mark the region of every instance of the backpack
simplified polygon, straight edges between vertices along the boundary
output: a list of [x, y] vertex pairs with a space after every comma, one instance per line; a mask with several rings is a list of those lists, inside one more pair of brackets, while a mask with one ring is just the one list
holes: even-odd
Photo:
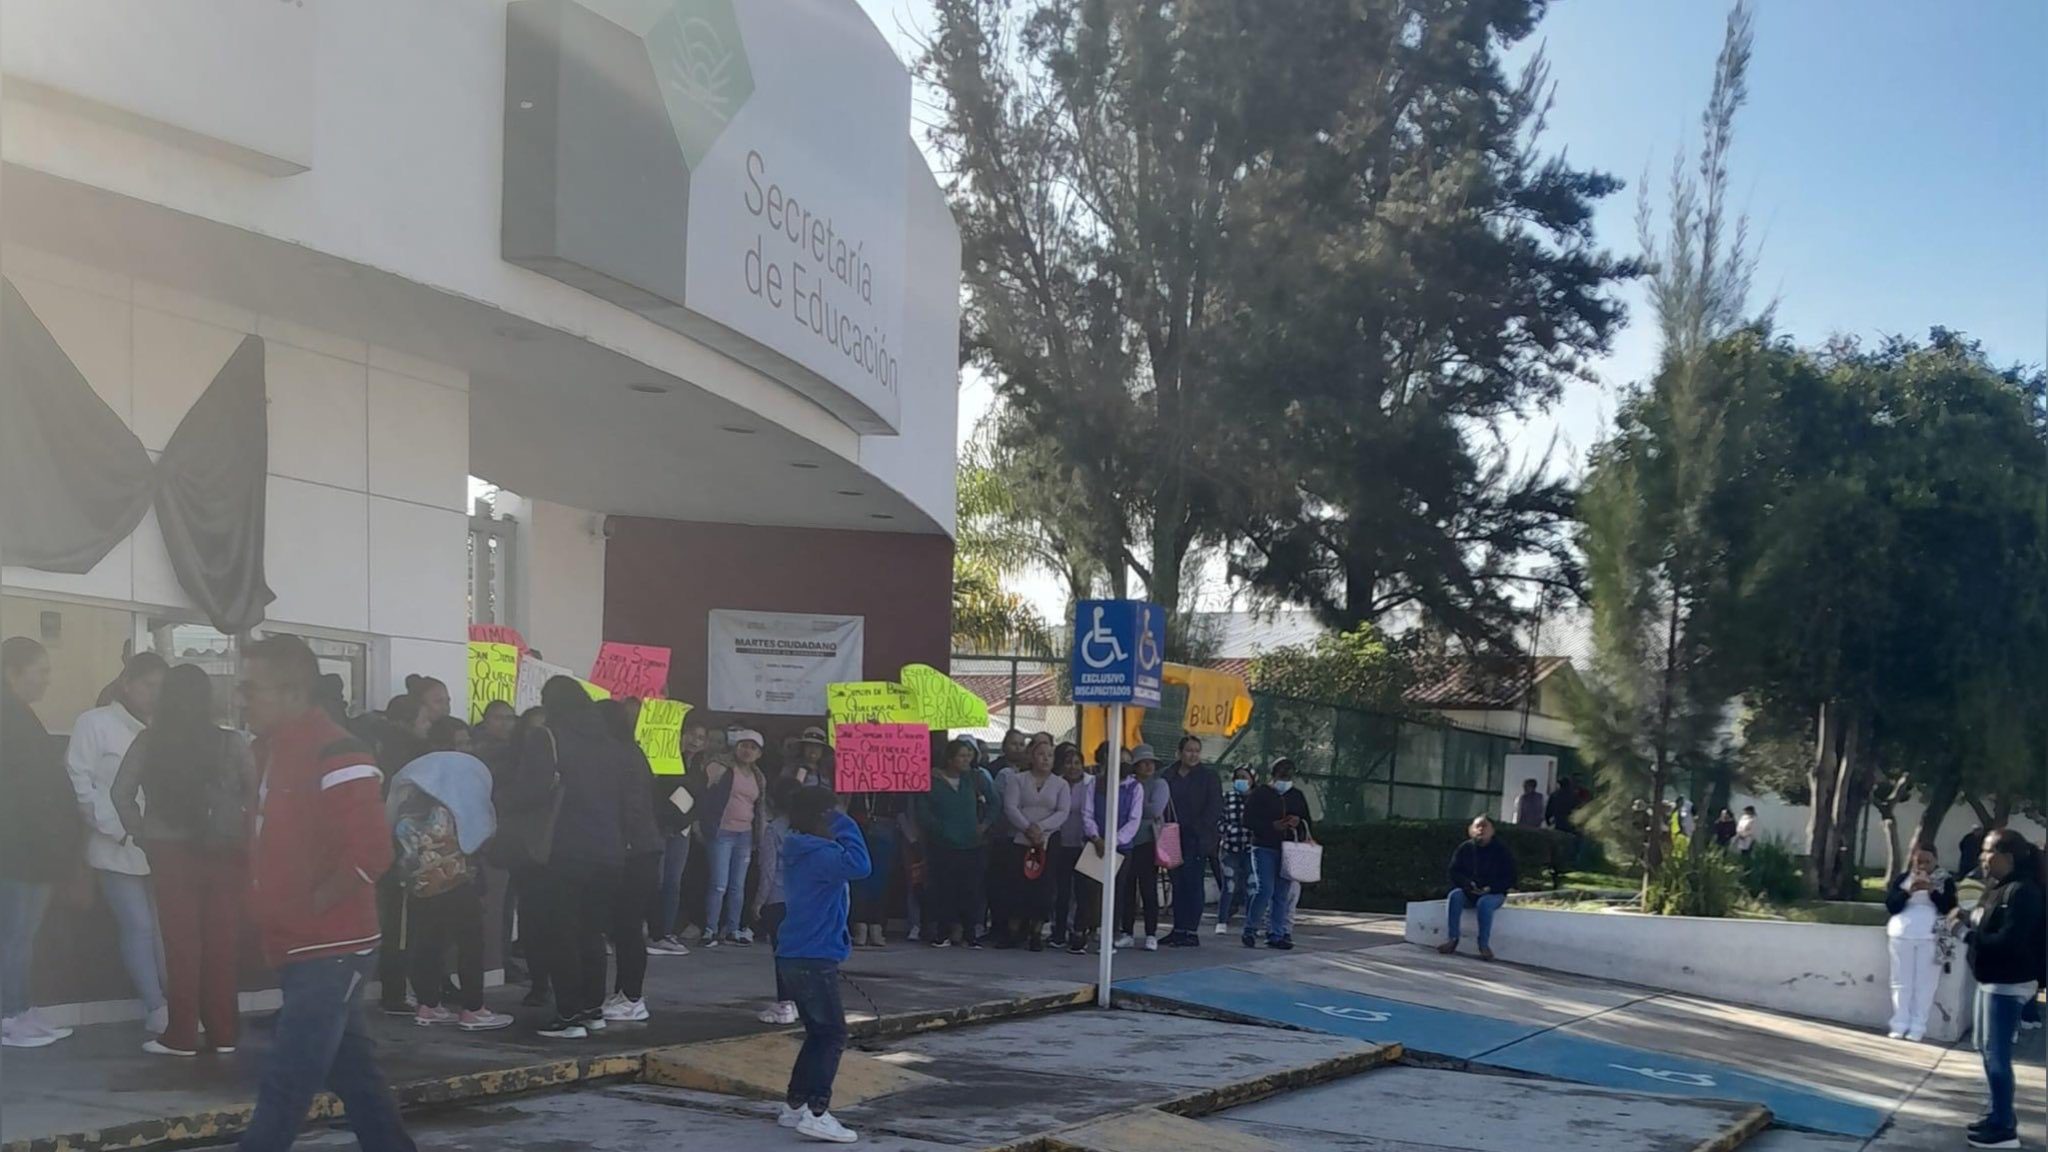
[[461, 850], [453, 816], [445, 806], [433, 804], [429, 807], [401, 816], [394, 829], [398, 847], [396, 866], [402, 886], [409, 895], [422, 898], [438, 896], [474, 879], [476, 867]]

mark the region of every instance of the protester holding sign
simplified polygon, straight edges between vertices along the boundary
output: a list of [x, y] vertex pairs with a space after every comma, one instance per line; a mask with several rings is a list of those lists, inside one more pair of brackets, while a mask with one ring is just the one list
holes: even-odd
[[1004, 810], [1009, 826], [1015, 830], [1003, 848], [1005, 877], [1012, 893], [1006, 904], [1013, 919], [1005, 935], [1012, 941], [1022, 937], [1030, 951], [1043, 951], [1042, 927], [1051, 919], [1053, 882], [1047, 855], [1055, 839], [1065, 826], [1072, 806], [1071, 785], [1053, 772], [1054, 749], [1050, 740], [1031, 742], [1027, 770], [1009, 775], [1004, 786]]

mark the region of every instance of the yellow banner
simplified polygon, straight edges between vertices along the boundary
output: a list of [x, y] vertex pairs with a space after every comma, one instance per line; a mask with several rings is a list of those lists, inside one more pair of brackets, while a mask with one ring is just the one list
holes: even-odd
[[512, 644], [472, 642], [468, 644], [469, 666], [469, 720], [471, 724], [479, 723], [488, 704], [495, 701], [513, 702], [516, 696], [520, 654], [518, 648]]
[[[1092, 771], [1096, 762], [1095, 751], [1107, 741], [1108, 706], [1082, 705], [1079, 709], [1081, 716], [1081, 736], [1079, 741], [1083, 757]], [[1124, 731], [1121, 746], [1127, 751], [1143, 741], [1142, 728], [1145, 710], [1127, 706], [1124, 710]]]
[[1183, 731], [1189, 734], [1207, 736], [1232, 736], [1249, 722], [1253, 705], [1244, 681], [1234, 674], [1177, 664], [1168, 663], [1163, 667], [1162, 678], [1165, 683], [1184, 686], [1187, 690], [1187, 702], [1183, 719]]
[[680, 745], [681, 733], [691, 705], [680, 701], [664, 699], [647, 699], [642, 701], [635, 726], [635, 739], [647, 757], [655, 776], [681, 776], [686, 769]]
[[989, 723], [987, 704], [982, 698], [935, 669], [922, 664], [908, 664], [900, 670], [901, 685], [909, 694], [919, 714], [917, 719], [934, 730], [987, 727]]
[[593, 701], [610, 699], [612, 695], [609, 691], [598, 685], [582, 678], [572, 677], [582, 686]]

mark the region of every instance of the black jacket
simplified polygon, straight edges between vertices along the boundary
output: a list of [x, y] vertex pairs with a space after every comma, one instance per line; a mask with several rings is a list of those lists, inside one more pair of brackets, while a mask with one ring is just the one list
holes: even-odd
[[81, 860], [81, 818], [64, 759], [62, 740], [49, 734], [31, 707], [5, 688], [0, 686], [0, 878], [46, 884], [69, 876]]
[[1171, 815], [1180, 826], [1184, 853], [1195, 852], [1212, 858], [1220, 849], [1223, 798], [1219, 774], [1207, 764], [1198, 765], [1183, 778], [1177, 763], [1162, 770], [1161, 775], [1167, 780], [1173, 808]]
[[1512, 891], [1517, 879], [1517, 869], [1512, 855], [1503, 840], [1497, 837], [1483, 847], [1477, 840], [1468, 840], [1457, 849], [1450, 864], [1449, 877], [1451, 886], [1469, 891], [1483, 887], [1488, 893], [1505, 895]]
[[2022, 984], [2037, 981], [2048, 975], [2048, 951], [2044, 951], [2044, 925], [2048, 925], [2048, 909], [2044, 909], [2044, 895], [2038, 877], [2013, 875], [1986, 895], [1968, 939], [1968, 964], [1978, 983]]
[[[1244, 822], [1252, 837], [1254, 847], [1276, 850], [1287, 840], [1305, 838], [1310, 832], [1310, 816], [1306, 798], [1298, 787], [1292, 788], [1282, 795], [1269, 784], [1264, 784], [1253, 790], [1247, 797]], [[1300, 835], [1278, 828], [1277, 823], [1288, 815], [1299, 817]]]
[[[500, 808], [501, 822], [505, 822], [508, 808], [524, 834], [546, 840], [547, 864], [576, 864], [615, 868], [624, 862], [635, 800], [646, 801], [649, 786], [629, 750], [610, 735], [600, 717], [593, 712], [530, 732], [522, 745], [511, 785]], [[543, 833], [550, 815], [553, 829]]]
[[[1942, 883], [1930, 893], [1932, 902], [1938, 916], [1945, 916], [1957, 905], [1957, 883], [1952, 875], [1944, 874]], [[1889, 915], [1897, 915], [1905, 909], [1911, 895], [1902, 886], [1908, 873], [1902, 872], [1892, 876], [1886, 891], [1885, 904]]]

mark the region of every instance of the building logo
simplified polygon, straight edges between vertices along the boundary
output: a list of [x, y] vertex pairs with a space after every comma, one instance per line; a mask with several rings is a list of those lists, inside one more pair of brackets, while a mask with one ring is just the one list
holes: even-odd
[[669, 120], [687, 165], [694, 170], [753, 91], [753, 77], [731, 0], [677, 0], [647, 32], [644, 40]]

